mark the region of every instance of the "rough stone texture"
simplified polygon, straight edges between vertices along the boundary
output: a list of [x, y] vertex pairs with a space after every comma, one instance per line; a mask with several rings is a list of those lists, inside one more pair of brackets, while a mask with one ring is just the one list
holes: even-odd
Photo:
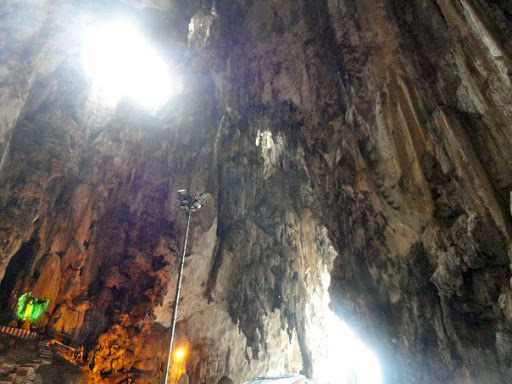
[[202, 213], [192, 219], [191, 254], [186, 263], [178, 340], [192, 347], [187, 369], [192, 383], [228, 375], [238, 383], [252, 376], [303, 369], [317, 378], [323, 373], [314, 370], [324, 342], [307, 336], [310, 331], [321, 327], [327, 303], [378, 353], [387, 383], [505, 383], [512, 382], [512, 289], [510, 285], [512, 158], [512, 8], [507, 1], [463, 0], [431, 0], [400, 2], [392, 0], [252, 1], [126, 1], [116, 9], [143, 19], [155, 40], [184, 72], [185, 91], [154, 116], [125, 102], [110, 110], [98, 102], [80, 68], [78, 44], [88, 27], [107, 19], [116, 12], [95, 2], [82, 6], [62, 1], [6, 1], [0, 11], [0, 272], [13, 291], [0, 304], [13, 308], [15, 296], [28, 288], [53, 300], [43, 324], [48, 330], [67, 333], [87, 348], [87, 367], [107, 381], [145, 371], [151, 377], [161, 375], [166, 334], [153, 321], [169, 324], [184, 219], [174, 207], [174, 190], [183, 187], [212, 194]]

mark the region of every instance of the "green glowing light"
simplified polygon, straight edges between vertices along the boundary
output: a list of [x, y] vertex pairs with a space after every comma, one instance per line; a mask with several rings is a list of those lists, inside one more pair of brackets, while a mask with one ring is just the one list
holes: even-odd
[[34, 323], [38, 320], [48, 307], [51, 299], [40, 299], [33, 296], [31, 292], [27, 292], [21, 296], [18, 300], [18, 306], [16, 315], [20, 319], [24, 321], [28, 320], [29, 322]]

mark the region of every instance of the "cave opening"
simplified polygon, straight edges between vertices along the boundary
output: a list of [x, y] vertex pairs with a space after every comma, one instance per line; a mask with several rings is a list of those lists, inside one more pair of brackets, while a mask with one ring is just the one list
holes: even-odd
[[84, 44], [82, 56], [84, 70], [92, 82], [93, 94], [103, 103], [108, 106], [114, 106], [124, 97], [128, 98], [144, 108], [150, 110], [154, 110], [161, 106], [174, 94], [178, 93], [181, 88], [181, 81], [178, 75], [171, 69], [166, 61], [138, 29], [135, 24], [127, 21], [116, 21], [98, 28], [88, 36]]
[[33, 237], [32, 239], [22, 245], [16, 254], [11, 259], [5, 271], [5, 274], [0, 283], [0, 310], [2, 313], [2, 320], [13, 318], [14, 312], [9, 310], [17, 304], [17, 297], [20, 292], [17, 292], [27, 277], [40, 246], [37, 238]]
[[309, 314], [308, 328], [306, 332], [307, 342], [311, 351], [311, 365], [313, 376], [319, 383], [326, 384], [383, 384], [383, 368], [379, 358], [367, 341], [363, 342], [361, 336], [356, 332], [334, 311], [329, 307], [328, 303], [317, 297], [312, 300], [314, 308]]
[[[323, 343], [326, 350], [325, 359], [320, 359], [316, 358], [317, 363], [314, 369], [320, 374], [316, 375], [325, 383], [338, 384], [382, 384], [382, 373], [380, 363], [375, 353], [363, 343], [347, 324], [340, 319], [334, 312], [328, 311], [325, 317], [324, 330], [327, 336]], [[317, 352], [321, 355], [321, 351]]]

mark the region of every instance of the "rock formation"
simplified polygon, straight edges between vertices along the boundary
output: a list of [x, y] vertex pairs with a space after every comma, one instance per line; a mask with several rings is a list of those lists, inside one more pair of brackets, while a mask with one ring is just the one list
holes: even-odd
[[[328, 305], [379, 357], [385, 383], [512, 383], [512, 288], [510, 284], [512, 159], [512, 5], [504, 0], [415, 0], [403, 3], [393, 0], [260, 0], [83, 2], [6, 0], [0, 7], [0, 308], [6, 319], [23, 292], [51, 299], [46, 316], [38, 325], [50, 333], [64, 333], [86, 351], [84, 367], [97, 382], [118, 382], [126, 378], [153, 383], [163, 372], [185, 216], [174, 206], [176, 190], [207, 191], [211, 196], [200, 213], [193, 216], [176, 341], [189, 349], [186, 368], [192, 383], [213, 382], [227, 375], [238, 384], [256, 375], [302, 371], [321, 380], [322, 348], [329, 336], [313, 337], [313, 330], [321, 332]], [[158, 112], [149, 112], [125, 99], [111, 106], [103, 104], [81, 65], [81, 43], [88, 32], [120, 15], [136, 19], [165, 57], [183, 76], [183, 93], [173, 97]]]

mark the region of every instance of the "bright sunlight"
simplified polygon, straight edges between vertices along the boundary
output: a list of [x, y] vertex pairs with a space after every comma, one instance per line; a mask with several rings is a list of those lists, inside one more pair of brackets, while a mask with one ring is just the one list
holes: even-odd
[[126, 97], [145, 108], [154, 110], [161, 106], [173, 93], [177, 93], [180, 87], [180, 80], [173, 75], [166, 62], [161, 58], [156, 50], [146, 41], [135, 27], [127, 23], [117, 22], [96, 30], [86, 41], [83, 53], [83, 63], [87, 74], [91, 79], [94, 87], [109, 104], [115, 105], [121, 98]]

